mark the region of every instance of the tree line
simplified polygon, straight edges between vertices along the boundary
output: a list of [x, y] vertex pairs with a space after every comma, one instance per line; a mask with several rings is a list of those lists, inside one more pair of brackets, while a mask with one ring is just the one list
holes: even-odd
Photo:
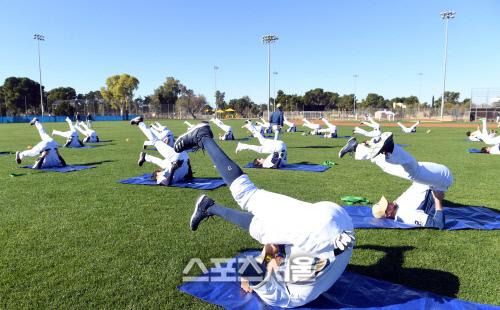
[[[140, 113], [149, 112], [159, 114], [167, 114], [176, 113], [182, 115], [195, 117], [199, 114], [210, 114], [215, 111], [208, 103], [204, 95], [198, 94], [173, 77], [169, 77], [149, 95], [144, 97], [135, 97], [134, 95], [139, 86], [139, 80], [135, 77], [128, 74], [119, 74], [107, 78], [104, 86], [99, 89], [84, 94], [78, 93], [71, 87], [57, 87], [48, 91], [42, 86], [44, 110], [53, 115], [73, 115], [76, 111], [102, 114], [119, 113], [123, 115], [129, 113]], [[440, 107], [441, 103], [441, 97], [436, 98], [432, 103], [422, 102], [415, 96], [387, 98], [375, 93], [370, 93], [364, 98], [359, 100], [352, 94], [340, 94], [319, 88], [308, 90], [303, 95], [287, 94], [280, 90], [276, 93], [276, 98], [271, 98], [271, 105], [280, 104], [285, 111], [299, 110], [310, 111], [319, 111], [338, 110], [353, 111], [355, 102], [357, 110], [372, 109], [392, 109], [395, 103], [411, 108]], [[0, 87], [0, 115], [40, 114], [41, 110], [40, 103], [40, 86], [38, 82], [25, 77], [8, 77]], [[226, 100], [225, 92], [215, 91], [215, 110], [225, 110], [230, 108], [240, 115], [245, 116], [256, 115], [267, 109], [267, 104], [257, 104], [248, 96]], [[446, 108], [465, 106], [471, 102], [469, 98], [460, 101], [460, 92], [445, 92]]]

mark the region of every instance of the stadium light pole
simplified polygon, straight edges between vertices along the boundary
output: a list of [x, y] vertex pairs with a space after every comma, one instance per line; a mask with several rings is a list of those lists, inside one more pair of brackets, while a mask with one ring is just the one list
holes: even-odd
[[274, 80], [273, 78], [274, 82], [273, 80], [274, 86], [273, 84], [274, 88], [274, 111], [276, 108], [276, 77], [278, 74], [278, 72], [274, 71], [273, 74]]
[[443, 85], [443, 89], [441, 107], [441, 111], [440, 116], [442, 122], [443, 119], [445, 96], [446, 81], [447, 63], [447, 58], [448, 36], [448, 23], [449, 19], [455, 18], [456, 12], [452, 11], [446, 11], [441, 13], [440, 14], [443, 20], [445, 20], [445, 44], [444, 65], [444, 70]]
[[356, 85], [357, 79], [359, 75], [358, 74], [354, 74], [353, 76], [354, 84], [354, 96], [353, 100], [354, 108], [355, 120], [357, 120], [357, 116], [356, 103]]
[[270, 107], [271, 93], [270, 89], [271, 79], [271, 43], [272, 43], [278, 40], [278, 37], [275, 35], [264, 35], [262, 38], [263, 43], [268, 45], [268, 104], [267, 102], [268, 118], [270, 114]]
[[40, 99], [41, 109], [42, 117], [44, 114], [43, 96], [42, 85], [42, 79], [41, 66], [40, 47], [40, 41], [45, 41], [45, 37], [44, 36], [39, 34], [35, 34], [33, 38], [33, 39], [37, 40], [38, 50], [39, 70], [39, 74], [40, 94]]
[[216, 75], [216, 71], [220, 68], [216, 65], [215, 64], [213, 68], [214, 70], [214, 95], [215, 97], [214, 108], [217, 109], [217, 90]]
[[423, 73], [421, 72], [418, 73], [419, 79], [419, 84], [418, 99], [420, 104], [421, 97], [420, 99], [421, 95], [422, 83], [422, 79]]

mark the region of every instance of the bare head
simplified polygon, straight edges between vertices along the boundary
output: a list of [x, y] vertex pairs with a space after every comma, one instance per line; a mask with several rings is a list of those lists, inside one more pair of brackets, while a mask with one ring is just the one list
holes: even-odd
[[155, 169], [151, 175], [151, 180], [156, 180], [154, 181], [158, 180], [158, 179], [161, 175], [162, 170], [160, 169], [156, 169], [156, 171]]
[[389, 202], [383, 195], [382, 197], [378, 203], [373, 205], [372, 209], [372, 213], [375, 218], [383, 218], [394, 219], [398, 208], [397, 204], [393, 202]]
[[470, 136], [471, 135], [471, 131], [467, 131], [466, 134], [466, 136]]
[[262, 168], [265, 160], [264, 158], [256, 158], [255, 160], [254, 158], [253, 164], [254, 166]]
[[490, 149], [492, 148], [489, 147], [482, 147], [481, 149], [481, 153], [490, 153]]

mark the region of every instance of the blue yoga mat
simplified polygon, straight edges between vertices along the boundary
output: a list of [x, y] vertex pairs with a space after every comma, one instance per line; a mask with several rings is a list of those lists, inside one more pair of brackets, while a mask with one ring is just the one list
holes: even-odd
[[[277, 170], [289, 170], [298, 171], [317, 172], [323, 172], [329, 169], [331, 167], [327, 166], [311, 164], [302, 164], [296, 163], [298, 164], [288, 164], [283, 167], [281, 167]], [[263, 168], [257, 167], [251, 162], [244, 166], [244, 168], [254, 168], [261, 169]]]
[[[35, 169], [34, 170], [48, 171], [59, 172], [63, 173], [76, 171], [94, 168], [97, 166], [74, 165], [68, 165], [64, 167], [55, 167], [39, 169]], [[22, 168], [34, 169], [32, 168], [32, 166], [24, 166]]]
[[[350, 272], [344, 272], [334, 285], [315, 300], [303, 307], [296, 309], [349, 309], [358, 308], [375, 310], [380, 309], [402, 310], [411, 309], [498, 309], [498, 307], [464, 301], [410, 288], [389, 282]], [[227, 309], [246, 309], [250, 310], [259, 309], [280, 309], [264, 304], [255, 293], [247, 294], [242, 291], [239, 284], [236, 280], [222, 282], [216, 278], [228, 278], [236, 275], [237, 258], [233, 258], [226, 264], [221, 264], [221, 268], [212, 268], [205, 274], [179, 286], [178, 289], [182, 291], [209, 303], [217, 305]], [[255, 256], [261, 253], [257, 251], [250, 251], [238, 256], [249, 255]], [[207, 278], [213, 280], [208, 282]]]
[[488, 154], [486, 153], [481, 153], [481, 150], [480, 149], [470, 148], [468, 150], [469, 153], [475, 153], [484, 154]]
[[[500, 229], [500, 213], [491, 209], [480, 207], [471, 206], [469, 207], [456, 207], [444, 208], [445, 220], [445, 230], [461, 230], [465, 229], [482, 230], [496, 230]], [[403, 229], [422, 228], [422, 227], [410, 224], [401, 223], [390, 219], [380, 219], [374, 218], [371, 212], [371, 207], [367, 206], [343, 206], [351, 217], [355, 228], [377, 228], [388, 229], [392, 228]]]
[[[223, 179], [219, 178], [194, 178], [190, 181], [187, 181], [175, 183], [170, 186], [174, 186], [172, 187], [189, 188], [203, 190], [212, 190], [225, 185]], [[128, 184], [158, 186], [155, 180], [151, 180], [151, 175], [152, 174], [148, 173], [143, 175], [119, 181], [119, 183]]]

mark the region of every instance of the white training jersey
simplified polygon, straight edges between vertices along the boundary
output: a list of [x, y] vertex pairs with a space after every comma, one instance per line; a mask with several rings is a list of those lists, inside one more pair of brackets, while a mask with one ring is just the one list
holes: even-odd
[[413, 183], [409, 188], [394, 201], [398, 206], [395, 217], [395, 220], [403, 223], [416, 225], [424, 227], [426, 223], [429, 215], [422, 210], [418, 209], [426, 198], [427, 191], [430, 189], [429, 186], [423, 184], [417, 183]]

